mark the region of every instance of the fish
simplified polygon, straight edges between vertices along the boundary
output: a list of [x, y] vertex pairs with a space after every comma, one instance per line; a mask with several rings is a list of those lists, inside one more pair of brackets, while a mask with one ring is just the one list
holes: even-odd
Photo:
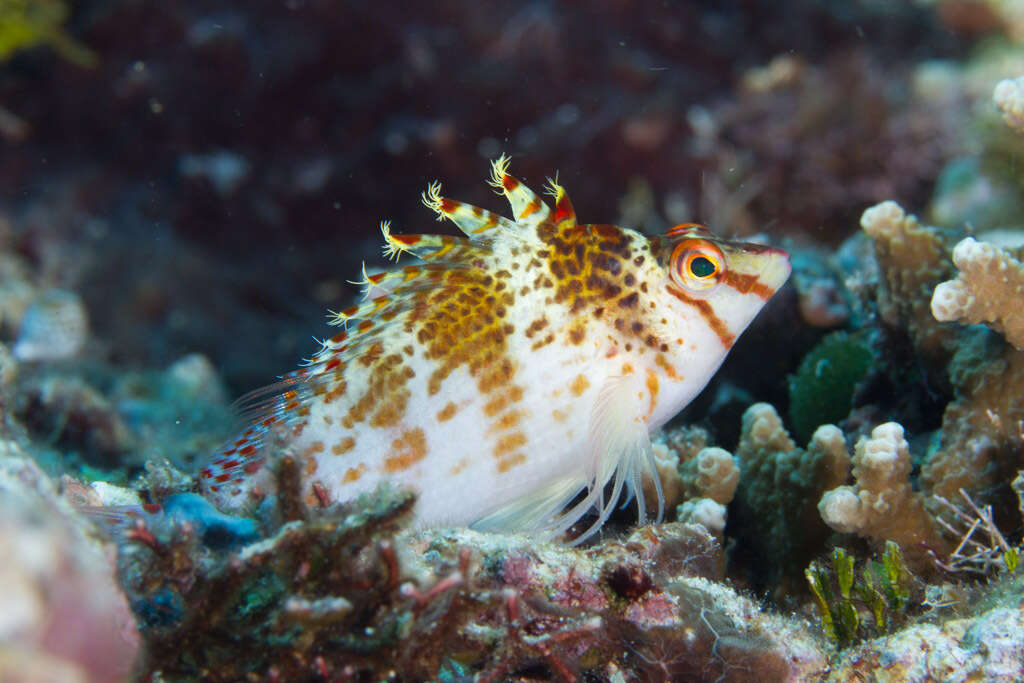
[[645, 478], [654, 481], [660, 521], [664, 505], [650, 438], [697, 395], [715, 373], [740, 334], [789, 277], [791, 267], [785, 250], [721, 239], [699, 224], [685, 222], [654, 238], [611, 224], [582, 224], [557, 176], [546, 183], [551, 206], [508, 171], [509, 158], [503, 155], [491, 163], [490, 185], [510, 203], [511, 218], [443, 196], [439, 182], [431, 183], [421, 198], [438, 220], [451, 221], [462, 234], [395, 234], [389, 222], [381, 223], [386, 257], [411, 256], [416, 261], [369, 275], [363, 266], [361, 302], [330, 314], [329, 325], [339, 328], [304, 364], [249, 399], [250, 426], [202, 469], [199, 477], [204, 494], [226, 511], [250, 510], [273, 491], [272, 452], [284, 448], [300, 466], [304, 503], [313, 508], [354, 499], [386, 482], [416, 491], [414, 516], [417, 527], [467, 526], [480, 531], [532, 533], [557, 538], [594, 510], [597, 518], [574, 541], [584, 541], [604, 524], [620, 499], [636, 499], [640, 524], [649, 518], [642, 487]]

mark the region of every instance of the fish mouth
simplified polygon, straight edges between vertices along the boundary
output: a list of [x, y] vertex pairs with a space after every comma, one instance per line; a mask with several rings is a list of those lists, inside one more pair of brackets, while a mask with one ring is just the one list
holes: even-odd
[[785, 283], [791, 273], [792, 269], [788, 253], [784, 250], [772, 247], [763, 247], [762, 255], [766, 260], [759, 276], [761, 282], [776, 291]]

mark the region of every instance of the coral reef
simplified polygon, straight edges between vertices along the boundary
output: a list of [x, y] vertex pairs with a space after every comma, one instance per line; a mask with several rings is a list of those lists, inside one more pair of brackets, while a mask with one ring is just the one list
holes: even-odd
[[829, 490], [821, 497], [818, 508], [825, 523], [840, 533], [854, 533], [871, 538], [895, 541], [910, 554], [912, 564], [919, 566], [927, 562], [926, 549], [946, 548], [936, 526], [925, 508], [921, 494], [913, 492], [910, 482], [911, 458], [902, 427], [894, 422], [876, 426], [869, 438], [863, 437], [857, 443], [852, 461], [855, 485], [845, 485]]
[[[687, 498], [701, 496], [691, 476], [689, 483], [683, 478], [683, 469], [693, 473], [696, 468], [687, 464], [709, 445], [709, 433], [699, 426], [686, 426], [664, 430], [652, 440], [652, 450], [661, 482], [666, 509], [670, 510]], [[657, 494], [652, 483], [648, 482], [645, 486], [645, 494], [649, 504], [657, 506]]]
[[[1024, 583], [1019, 546], [1024, 486], [1024, 326], [1016, 309], [1024, 251], [1024, 23], [1018, 0], [691, 3], [525, 3], [496, 7], [451, 0], [429, 5], [299, 2], [250, 4], [0, 0], [0, 445], [0, 679], [59, 680], [528, 680], [533, 681], [1020, 680]], [[276, 460], [277, 491], [246, 518], [220, 514], [196, 493], [195, 469], [232, 431], [229, 399], [271, 381], [297, 359], [327, 307], [342, 307], [353, 292], [339, 275], [379, 263], [375, 226], [386, 217], [412, 232], [425, 230], [414, 195], [434, 177], [451, 177], [475, 204], [491, 207], [473, 168], [504, 151], [536, 185], [548, 168], [571, 174], [577, 208], [651, 233], [695, 219], [722, 233], [766, 236], [793, 254], [794, 274], [704, 393], [652, 441], [669, 522], [636, 527], [632, 510], [623, 510], [584, 548], [452, 529], [408, 529], [408, 494], [386, 489], [349, 506], [306, 509], [295, 497], [296, 463], [283, 451]], [[653, 482], [645, 483], [648, 509], [657, 502]]]
[[[663, 496], [670, 520], [674, 509], [675, 519], [701, 525], [721, 539], [726, 523], [726, 505], [732, 500], [739, 481], [739, 471], [735, 458], [727, 451], [721, 448], [708, 446], [708, 433], [700, 427], [691, 426], [671, 429], [659, 434], [652, 444]], [[648, 506], [657, 507], [657, 493], [649, 481], [645, 485], [644, 492]]]
[[880, 318], [887, 325], [907, 331], [920, 353], [933, 362], [944, 360], [948, 354], [946, 347], [952, 334], [940, 325], [931, 314], [929, 303], [935, 284], [952, 276], [952, 267], [948, 260], [949, 242], [944, 233], [922, 226], [914, 216], [907, 214], [895, 201], [886, 201], [866, 209], [861, 218], [861, 225], [865, 233], [871, 238], [882, 278], [877, 288], [877, 307]]
[[1018, 608], [995, 608], [975, 618], [949, 620], [940, 624], [922, 623], [886, 637], [865, 643], [842, 652], [832, 664], [827, 681], [844, 681], [856, 679], [860, 672], [868, 670], [881, 679], [905, 681], [909, 683], [923, 683], [936, 680], [963, 680], [1010, 681], [1020, 680], [1024, 673], [1020, 652], [1024, 646], [1024, 613]]
[[49, 436], [58, 447], [77, 452], [85, 461], [108, 467], [115, 467], [124, 463], [124, 458], [136, 449], [135, 435], [108, 399], [93, 387], [80, 378], [50, 375], [24, 381], [20, 393], [20, 405], [16, 406], [15, 413], [29, 429]]
[[727, 504], [732, 500], [739, 480], [740, 473], [733, 455], [721, 448], [709, 447], [702, 449], [692, 458], [680, 464], [680, 470], [685, 498], [707, 498], [721, 504]]
[[1018, 132], [1024, 132], [1024, 77], [1014, 79], [1004, 79], [997, 84], [993, 92], [993, 100], [996, 106], [1000, 111], [1007, 126]]
[[781, 581], [801, 576], [810, 559], [819, 552], [830, 532], [821, 520], [815, 504], [823, 492], [846, 481], [850, 460], [842, 433], [834, 425], [823, 425], [815, 431], [806, 449], [798, 448], [786, 431], [775, 409], [767, 404], [755, 404], [744, 413], [740, 441], [735, 454], [741, 473], [735, 501], [730, 507], [729, 535], [737, 539], [736, 553], [745, 565], [756, 566], [757, 570], [751, 577], [756, 586], [779, 586]]
[[957, 244], [953, 251], [953, 263], [959, 271], [955, 280], [943, 282], [936, 286], [931, 301], [931, 309], [936, 320], [947, 322], [961, 320], [972, 324], [985, 323], [1000, 333], [1019, 350], [1024, 350], [1024, 312], [1020, 307], [1021, 296], [1024, 292], [1024, 265], [1000, 248], [968, 237]]
[[269, 537], [225, 557], [212, 554], [184, 526], [171, 524], [140, 534], [121, 561], [126, 584], [149, 634], [143, 670], [149, 675], [177, 678], [202, 674], [209, 680], [235, 680], [251, 675], [291, 679], [312, 676], [378, 677], [400, 672], [403, 678], [437, 680], [445, 671], [492, 681], [521, 674], [572, 681], [585, 674], [606, 678], [613, 670], [651, 677], [731, 678], [754, 669], [776, 678], [797, 678], [822, 672], [825, 661], [822, 650], [803, 624], [762, 613], [755, 604], [710, 579], [722, 576], [721, 550], [702, 527], [676, 524], [638, 530], [630, 536], [583, 551], [560, 545], [538, 545], [522, 537], [490, 536], [463, 530], [395, 534], [413, 500], [400, 492], [381, 490], [354, 506], [324, 510], [313, 519], [288, 522]]
[[1019, 426], [1024, 414], [1018, 398], [1024, 390], [1024, 359], [1019, 352], [996, 339], [984, 329], [952, 327], [938, 321], [930, 310], [935, 288], [954, 276], [948, 254], [953, 240], [951, 234], [936, 228], [925, 228], [893, 202], [885, 202], [864, 212], [861, 224], [873, 240], [880, 271], [877, 292], [880, 320], [898, 330], [905, 330], [918, 356], [928, 364], [927, 377], [950, 388], [951, 399], [944, 407], [937, 443], [930, 449], [920, 469], [920, 487], [926, 493], [953, 499], [961, 488], [984, 502], [1007, 501], [1010, 494], [1008, 483], [1024, 459]]

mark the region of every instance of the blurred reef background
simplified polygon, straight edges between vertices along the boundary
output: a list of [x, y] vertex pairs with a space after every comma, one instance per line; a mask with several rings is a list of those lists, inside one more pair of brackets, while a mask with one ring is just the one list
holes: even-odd
[[[1024, 569], [1019, 568], [1024, 500], [1024, 4], [1019, 0], [419, 3], [306, 0], [0, 0], [0, 557], [0, 681], [322, 681], [677, 681], [1024, 680]], [[488, 161], [510, 154], [515, 174], [534, 186], [557, 171], [583, 222], [613, 223], [655, 234], [677, 223], [699, 220], [719, 234], [767, 241], [791, 252], [794, 275], [737, 344], [713, 382], [656, 440], [662, 485], [672, 506], [665, 524], [636, 527], [627, 509], [583, 548], [459, 530], [411, 531], [408, 493], [386, 489], [355, 503], [310, 511], [297, 500], [298, 467], [284, 457], [277, 467], [278, 505], [253, 519], [224, 516], [195, 493], [195, 470], [238, 427], [230, 401], [294, 367], [325, 331], [325, 310], [350, 303], [361, 266], [383, 267], [378, 222], [387, 218], [404, 233], [445, 231], [418, 199], [428, 182], [443, 178], [452, 197], [497, 210], [484, 182]]]

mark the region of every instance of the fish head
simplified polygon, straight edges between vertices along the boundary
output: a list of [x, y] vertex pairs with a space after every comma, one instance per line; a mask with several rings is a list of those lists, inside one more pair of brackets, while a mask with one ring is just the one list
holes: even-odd
[[[656, 241], [655, 251], [662, 276], [663, 291], [670, 306], [677, 314], [669, 324], [675, 326], [681, 338], [693, 337], [695, 332], [712, 342], [700, 345], [711, 353], [720, 353], [722, 358], [738, 337], [772, 296], [783, 286], [791, 271], [789, 256], [784, 250], [758, 244], [731, 241], [718, 238], [701, 225], [685, 224], [672, 229]], [[719, 343], [716, 349], [715, 338]]]

